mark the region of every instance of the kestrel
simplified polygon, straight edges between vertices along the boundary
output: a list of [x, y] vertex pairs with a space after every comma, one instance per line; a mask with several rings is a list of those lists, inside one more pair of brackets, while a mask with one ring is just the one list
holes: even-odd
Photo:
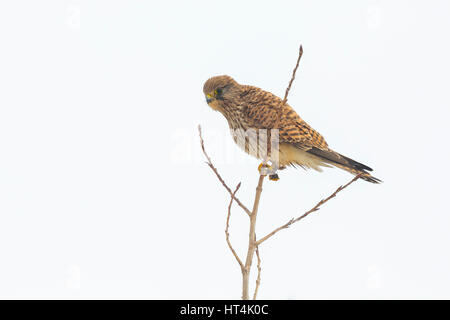
[[[270, 161], [275, 169], [270, 176], [273, 180], [277, 180], [276, 169], [283, 169], [287, 166], [299, 166], [306, 169], [311, 168], [322, 172], [321, 167], [327, 167], [334, 166], [347, 171], [355, 175], [361, 174], [361, 178], [369, 182], [378, 183], [382, 181], [370, 175], [371, 168], [336, 152], [329, 148], [323, 137], [306, 123], [294, 110], [288, 103], [282, 104], [282, 99], [271, 93], [253, 86], [238, 84], [230, 75], [214, 76], [206, 81], [203, 88], [207, 103], [211, 108], [222, 113], [228, 122], [234, 139], [246, 152], [264, 161], [262, 165]], [[277, 132], [278, 134], [277, 144], [272, 144]], [[265, 136], [265, 140], [260, 138]]]

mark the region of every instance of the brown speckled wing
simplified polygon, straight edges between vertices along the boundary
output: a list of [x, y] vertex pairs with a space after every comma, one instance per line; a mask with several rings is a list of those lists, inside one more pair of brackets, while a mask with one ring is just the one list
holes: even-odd
[[[279, 140], [280, 144], [288, 144], [305, 152], [327, 163], [343, 169], [355, 174], [362, 174], [361, 178], [373, 183], [378, 183], [382, 181], [372, 176], [366, 171], [372, 171], [371, 168], [354, 160], [340, 154], [330, 149], [322, 136], [312, 128], [287, 104], [282, 106], [279, 122], [277, 113], [282, 102], [280, 98], [271, 93], [255, 87], [249, 86], [242, 86], [240, 93], [238, 104], [241, 106], [240, 117], [236, 117], [241, 122], [239, 127], [247, 129], [249, 128], [262, 129], [274, 129], [278, 122], [279, 136]], [[303, 164], [293, 160], [292, 163]]]
[[[241, 95], [242, 103], [245, 106], [244, 111], [249, 127], [261, 129], [274, 129], [277, 119], [277, 111], [282, 102], [280, 98], [271, 93], [255, 87], [247, 86]], [[327, 144], [323, 137], [298, 116], [298, 114], [288, 105], [282, 106], [280, 122], [278, 126], [279, 130], [280, 143], [290, 143], [303, 150], [307, 150], [313, 147], [321, 149], [327, 149]]]

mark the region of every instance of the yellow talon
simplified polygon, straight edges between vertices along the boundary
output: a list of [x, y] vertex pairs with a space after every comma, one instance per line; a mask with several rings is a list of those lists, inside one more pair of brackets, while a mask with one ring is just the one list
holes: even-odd
[[261, 163], [260, 165], [259, 163], [258, 170], [260, 173], [261, 171], [262, 166], [263, 168], [263, 163]]
[[271, 166], [267, 164], [262, 163], [258, 166], [258, 170], [260, 173], [261, 174], [262, 167], [263, 168], [267, 168], [271, 171], [272, 171], [272, 167]]

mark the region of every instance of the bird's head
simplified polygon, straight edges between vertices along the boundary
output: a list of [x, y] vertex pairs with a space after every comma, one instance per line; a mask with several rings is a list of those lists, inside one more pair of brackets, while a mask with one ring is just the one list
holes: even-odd
[[223, 111], [224, 105], [223, 101], [228, 100], [232, 101], [234, 96], [238, 91], [239, 85], [234, 79], [229, 76], [225, 75], [217, 76], [208, 79], [205, 83], [203, 89], [205, 96], [207, 104], [214, 110]]

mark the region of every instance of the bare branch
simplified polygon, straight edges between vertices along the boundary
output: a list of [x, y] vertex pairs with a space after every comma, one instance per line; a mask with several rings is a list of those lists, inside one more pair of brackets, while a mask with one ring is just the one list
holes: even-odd
[[300, 45], [298, 58], [290, 80], [285, 92], [284, 98], [281, 104], [279, 105], [277, 115], [277, 119], [275, 123], [274, 128], [278, 128], [278, 126], [281, 116], [281, 110], [282, 108], [287, 102], [288, 95], [291, 88], [293, 82], [295, 78], [296, 72], [299, 66], [300, 61], [303, 54], [303, 50], [302, 45]]
[[261, 280], [261, 259], [259, 253], [259, 248], [260, 247], [256, 246], [256, 250], [257, 264], [258, 273], [256, 281], [255, 292], [254, 290], [253, 300], [256, 300], [257, 295]]
[[307, 216], [311, 213], [316, 211], [320, 209], [320, 205], [321, 206], [332, 198], [333, 198], [341, 191], [360, 178], [362, 174], [358, 174], [349, 182], [345, 185], [341, 186], [333, 193], [328, 197], [320, 201], [311, 209], [304, 214], [294, 219], [292, 219], [285, 224], [274, 230], [256, 242], [257, 246], [268, 239], [274, 235], [279, 231], [287, 228], [294, 223], [299, 221]]
[[293, 82], [295, 78], [296, 72], [299, 66], [300, 61], [303, 53], [303, 50], [302, 45], [300, 45], [298, 58], [289, 83], [287, 88], [286, 89], [284, 99], [283, 98], [283, 103], [285, 103], [287, 102], [287, 98]]
[[235, 195], [241, 185], [241, 183], [239, 183], [236, 188], [231, 197], [231, 199], [228, 208], [228, 213], [226, 223], [226, 227], [225, 231], [226, 239], [228, 245], [231, 251], [239, 264], [241, 268], [241, 271], [244, 272], [244, 266], [242, 262], [236, 252], [232, 246], [230, 241], [229, 238], [229, 231], [228, 233], [229, 227], [229, 222], [231, 214], [231, 208], [234, 198], [235, 200]]
[[201, 146], [203, 152], [206, 158], [207, 158], [207, 162], [206, 162], [216, 175], [219, 180], [225, 188], [234, 199], [236, 202], [247, 214], [249, 216], [251, 215], [251, 211], [237, 198], [233, 196], [233, 193], [218, 172], [218, 171], [212, 163], [212, 162], [205, 149], [203, 137], [202, 136], [201, 127], [202, 126], [198, 125], [198, 128]]

